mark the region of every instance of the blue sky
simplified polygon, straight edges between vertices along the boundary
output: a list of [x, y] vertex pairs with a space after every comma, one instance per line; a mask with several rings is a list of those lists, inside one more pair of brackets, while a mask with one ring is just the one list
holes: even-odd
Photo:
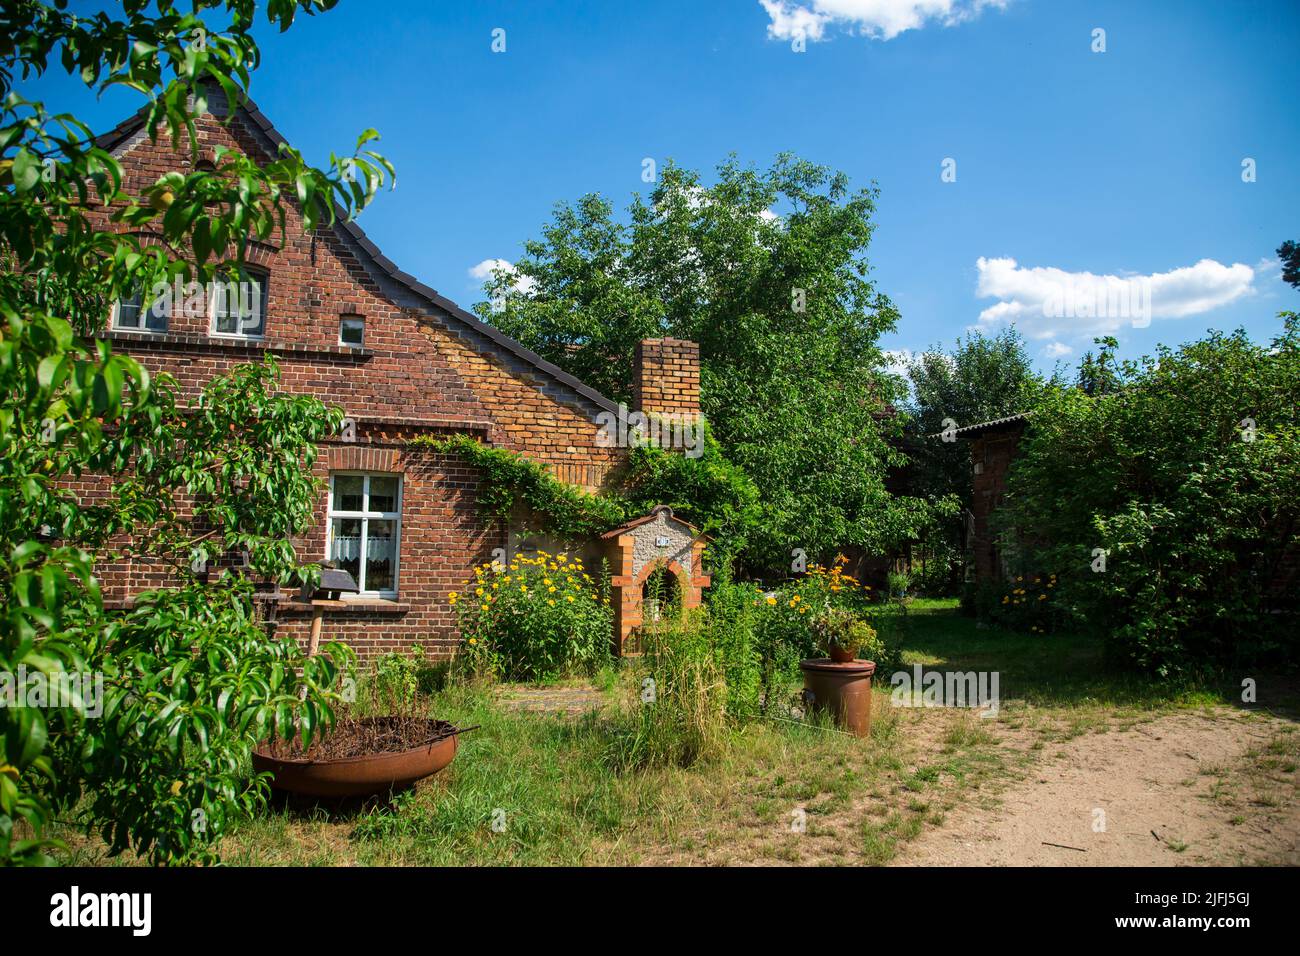
[[[251, 94], [280, 130], [313, 161], [348, 150], [361, 130], [372, 125], [384, 136], [378, 147], [398, 166], [399, 184], [361, 217], [368, 234], [400, 266], [466, 306], [483, 297], [470, 269], [485, 260], [517, 258], [522, 240], [537, 235], [555, 202], [597, 190], [622, 205], [639, 190], [644, 157], [709, 170], [730, 151], [763, 167], [782, 149], [846, 171], [856, 183], [880, 183], [878, 229], [869, 254], [879, 287], [894, 299], [903, 318], [884, 345], [899, 350], [950, 342], [970, 326], [1017, 322], [1042, 367], [1075, 360], [1094, 334], [1114, 332], [1128, 356], [1239, 325], [1261, 340], [1278, 330], [1277, 311], [1300, 308], [1300, 292], [1280, 283], [1274, 250], [1284, 238], [1300, 239], [1300, 4], [1041, 0], [646, 0], [642, 2], [342, 2], [333, 12], [301, 20], [285, 35], [262, 29], [263, 62]], [[1051, 291], [1096, 289], [1088, 274], [1130, 278], [1129, 290], [1150, 289], [1152, 321], [1042, 314]], [[18, 89], [106, 129], [139, 105], [133, 94], [113, 93], [97, 103], [66, 78], [53, 76]], [[495, 28], [505, 29], [506, 52], [490, 50]], [[941, 178], [945, 159], [955, 160], [956, 181]], [[1105, 30], [1105, 52], [1092, 52], [1097, 28]], [[1242, 182], [1246, 159], [1254, 160], [1255, 182]]]

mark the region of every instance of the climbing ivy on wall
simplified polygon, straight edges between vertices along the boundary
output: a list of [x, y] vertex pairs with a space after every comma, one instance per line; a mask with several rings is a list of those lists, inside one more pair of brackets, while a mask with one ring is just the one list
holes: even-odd
[[504, 449], [491, 447], [465, 435], [443, 438], [420, 436], [411, 440], [410, 446], [446, 454], [455, 454], [481, 471], [483, 478], [477, 497], [482, 513], [498, 520], [506, 520], [518, 504], [525, 506], [540, 516], [543, 531], [563, 537], [582, 537], [602, 533], [627, 520], [627, 504], [618, 497], [591, 494], [557, 479], [540, 464], [518, 453]]
[[727, 461], [706, 428], [703, 455], [692, 457], [651, 446], [632, 448], [628, 461], [615, 475], [611, 490], [598, 494], [588, 493], [556, 478], [542, 465], [518, 453], [489, 446], [465, 435], [442, 438], [421, 435], [410, 442], [411, 447], [457, 456], [480, 471], [483, 477], [478, 494], [480, 510], [494, 520], [505, 520], [520, 505], [537, 515], [542, 531], [562, 537], [577, 538], [598, 535], [663, 503], [673, 508], [675, 514], [714, 539], [713, 554], [734, 554], [759, 516], [757, 488], [739, 468]]

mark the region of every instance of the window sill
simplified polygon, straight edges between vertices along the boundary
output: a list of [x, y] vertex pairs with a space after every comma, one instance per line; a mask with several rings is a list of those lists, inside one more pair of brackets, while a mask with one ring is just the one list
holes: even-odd
[[[326, 610], [326, 615], [344, 615], [353, 613], [402, 615], [410, 611], [412, 605], [397, 600], [373, 597], [345, 597], [341, 602], [342, 606], [332, 607]], [[309, 603], [295, 600], [281, 605], [282, 609], [293, 612], [310, 612], [312, 608]]]
[[188, 333], [152, 332], [118, 329], [109, 329], [98, 333], [97, 337], [124, 344], [160, 348], [190, 348], [197, 347], [231, 351], [266, 352], [289, 355], [344, 357], [359, 361], [367, 360], [374, 355], [373, 351], [361, 347], [331, 345], [325, 346], [300, 343], [275, 342], [264, 338], [251, 338], [218, 334], [203, 335]]

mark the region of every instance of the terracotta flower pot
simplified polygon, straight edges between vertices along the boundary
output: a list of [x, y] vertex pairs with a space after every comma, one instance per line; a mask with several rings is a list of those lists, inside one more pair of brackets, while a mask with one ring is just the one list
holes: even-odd
[[831, 645], [829, 648], [829, 653], [831, 660], [837, 663], [849, 663], [856, 659], [856, 648], [843, 648], [837, 645]]
[[800, 665], [804, 678], [804, 700], [809, 711], [818, 711], [830, 714], [833, 720], [846, 731], [860, 737], [869, 736], [871, 717], [871, 683], [876, 666], [874, 662], [857, 660], [843, 663], [839, 663], [823, 658], [802, 661]]

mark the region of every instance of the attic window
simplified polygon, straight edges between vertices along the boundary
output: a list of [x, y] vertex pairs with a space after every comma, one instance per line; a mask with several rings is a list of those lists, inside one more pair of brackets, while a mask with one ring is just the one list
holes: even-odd
[[345, 315], [340, 318], [339, 345], [361, 348], [364, 342], [364, 317], [359, 315]]

